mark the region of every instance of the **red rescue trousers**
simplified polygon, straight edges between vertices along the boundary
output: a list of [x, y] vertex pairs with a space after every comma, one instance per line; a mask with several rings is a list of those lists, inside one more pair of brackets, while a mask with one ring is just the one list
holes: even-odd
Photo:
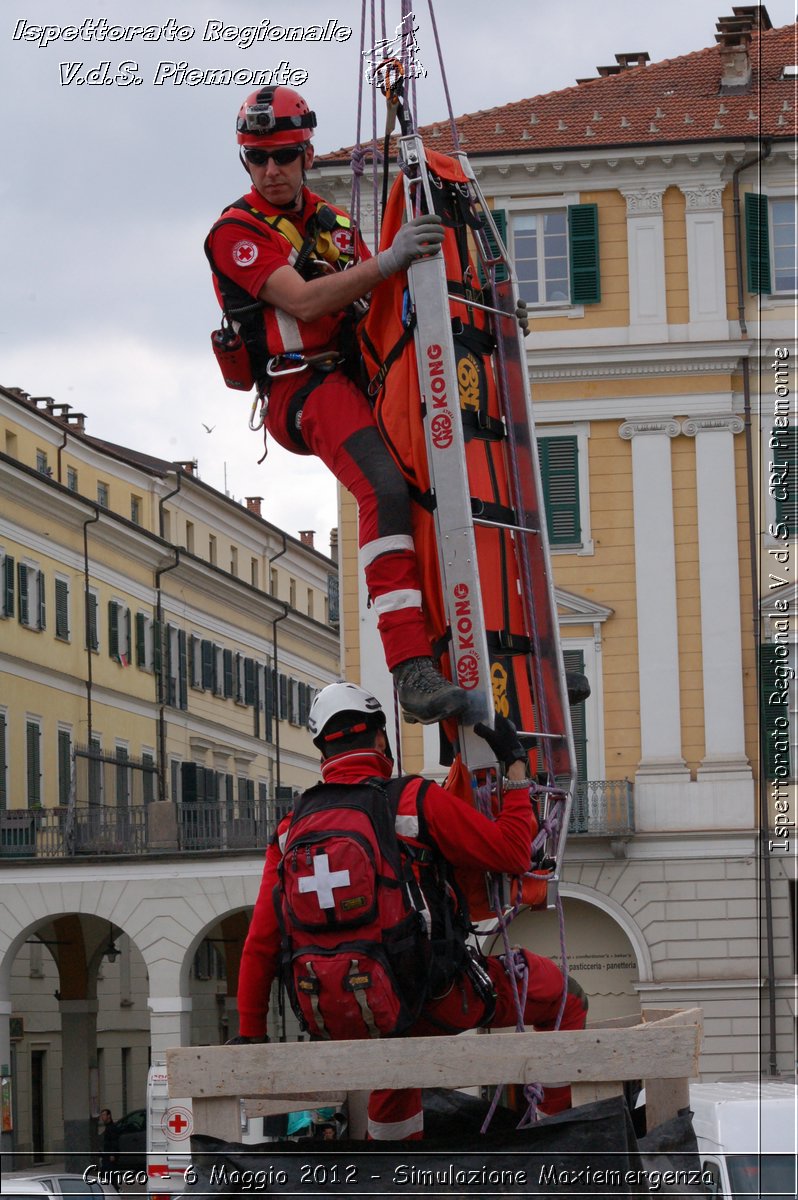
[[409, 494], [405, 480], [389, 453], [376, 426], [370, 404], [358, 386], [339, 370], [320, 376], [303, 400], [300, 393], [314, 381], [310, 371], [275, 378], [270, 389], [267, 428], [279, 444], [292, 452], [317, 456], [353, 496], [358, 506], [360, 558], [372, 604], [377, 612], [379, 629], [389, 670], [410, 657], [430, 656], [430, 645], [422, 615], [420, 582], [412, 535]]
[[[383, 1090], [371, 1092], [368, 1107], [368, 1137], [377, 1140], [414, 1140], [423, 1137], [423, 1111], [421, 1089]], [[408, 1031], [410, 1036], [440, 1035], [485, 1026], [485, 1004], [477, 995], [468, 979], [460, 977], [445, 995], [430, 1002], [418, 1022]], [[539, 1031], [553, 1031], [562, 1000], [564, 982], [561, 970], [552, 960], [523, 951], [528, 967], [528, 988], [524, 1010], [524, 1023]], [[492, 956], [485, 961], [497, 995], [496, 1008], [487, 1028], [516, 1027], [516, 1013], [512, 985], [500, 957]], [[587, 1013], [586, 1002], [578, 990], [568, 992], [560, 1030], [584, 1029]], [[570, 1108], [571, 1103], [570, 1086], [547, 1086], [539, 1108], [548, 1115]], [[516, 1082], [507, 1078], [506, 1083]]]

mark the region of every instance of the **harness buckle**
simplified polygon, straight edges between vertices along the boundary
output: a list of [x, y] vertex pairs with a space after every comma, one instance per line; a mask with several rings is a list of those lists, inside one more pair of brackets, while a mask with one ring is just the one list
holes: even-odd
[[[309, 365], [303, 354], [287, 353], [274, 356], [269, 359], [267, 366], [267, 375], [272, 378], [299, 373], [306, 370]], [[284, 363], [294, 363], [297, 365], [281, 365]]]

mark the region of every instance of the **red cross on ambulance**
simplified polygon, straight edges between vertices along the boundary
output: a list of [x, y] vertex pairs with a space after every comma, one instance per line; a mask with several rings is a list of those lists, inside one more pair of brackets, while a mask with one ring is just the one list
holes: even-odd
[[313, 875], [305, 876], [299, 879], [298, 884], [300, 893], [316, 892], [319, 905], [321, 909], [335, 908], [335, 900], [333, 894], [334, 889], [349, 886], [350, 882], [350, 875], [348, 870], [330, 871], [329, 857], [325, 854], [319, 854], [314, 857], [313, 868]]

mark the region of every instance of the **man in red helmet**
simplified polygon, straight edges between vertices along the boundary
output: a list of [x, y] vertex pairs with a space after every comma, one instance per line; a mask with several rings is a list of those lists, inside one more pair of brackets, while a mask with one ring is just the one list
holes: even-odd
[[267, 87], [249, 96], [240, 109], [236, 128], [241, 160], [253, 183], [249, 193], [224, 211], [205, 242], [219, 300], [231, 325], [242, 332], [257, 385], [268, 392], [267, 429], [281, 446], [297, 454], [316, 454], [358, 503], [360, 554], [386, 657], [402, 708], [410, 718], [426, 724], [468, 712], [469, 694], [443, 677], [433, 663], [421, 608], [421, 587], [413, 542], [408, 491], [404, 478], [383, 443], [366, 396], [350, 375], [345, 341], [351, 336], [352, 307], [385, 279], [418, 258], [438, 252], [445, 234], [436, 214], [419, 216], [401, 227], [391, 246], [372, 258], [346, 213], [329, 205], [305, 186], [305, 173], [313, 164], [312, 132], [317, 121], [302, 97], [290, 87]]

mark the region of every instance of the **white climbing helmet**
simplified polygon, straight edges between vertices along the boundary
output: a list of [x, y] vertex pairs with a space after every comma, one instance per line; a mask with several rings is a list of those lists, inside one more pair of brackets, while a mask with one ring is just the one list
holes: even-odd
[[314, 744], [322, 749], [324, 742], [323, 734], [325, 729], [334, 718], [351, 713], [354, 717], [362, 716], [367, 718], [367, 728], [379, 728], [385, 725], [386, 719], [380, 703], [373, 695], [362, 688], [349, 682], [338, 682], [323, 688], [316, 696], [311, 706], [308, 718], [308, 728], [312, 735]]

